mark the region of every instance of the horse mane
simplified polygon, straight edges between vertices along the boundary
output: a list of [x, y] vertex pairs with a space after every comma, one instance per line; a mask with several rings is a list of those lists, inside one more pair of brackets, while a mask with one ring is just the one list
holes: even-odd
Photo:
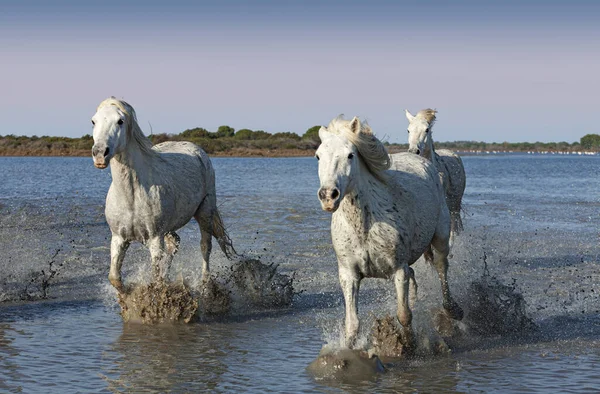
[[119, 100], [113, 96], [104, 100], [98, 105], [97, 110], [98, 110], [102, 107], [109, 105], [114, 105], [126, 116], [127, 122], [127, 131], [132, 140], [136, 142], [144, 153], [154, 155], [158, 153], [153, 149], [152, 150], [153, 145], [151, 141], [145, 136], [138, 123], [136, 114], [134, 108], [129, 104], [123, 100]]
[[436, 116], [437, 110], [429, 108], [425, 109], [423, 109], [418, 112], [415, 117], [423, 119], [428, 123], [430, 128], [433, 126], [436, 120]]
[[389, 169], [391, 165], [391, 160], [385, 146], [377, 139], [369, 125], [365, 122], [360, 122], [360, 131], [354, 132], [349, 128], [351, 121], [343, 118], [343, 115], [339, 115], [328, 124], [327, 131], [344, 137], [350, 141], [357, 149], [361, 157], [369, 170], [374, 176], [383, 181], [385, 180], [384, 171]]

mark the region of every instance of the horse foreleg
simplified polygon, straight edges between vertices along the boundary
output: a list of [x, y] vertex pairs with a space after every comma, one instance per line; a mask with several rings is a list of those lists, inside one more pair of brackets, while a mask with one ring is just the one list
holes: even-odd
[[402, 326], [405, 342], [408, 348], [413, 348], [415, 344], [414, 337], [412, 330], [412, 313], [409, 307], [409, 291], [411, 279], [414, 283], [414, 271], [407, 265], [405, 264], [398, 269], [397, 269], [394, 275], [394, 282], [397, 294], [397, 316], [398, 320]]
[[448, 248], [447, 246], [440, 251], [433, 247], [433, 264], [438, 274], [442, 289], [443, 303], [444, 309], [449, 313], [450, 317], [457, 320], [461, 320], [463, 317], [463, 311], [459, 305], [454, 300], [451, 295], [447, 279], [448, 261]]
[[346, 346], [349, 348], [353, 348], [355, 344], [359, 331], [358, 308], [358, 297], [360, 282], [360, 278], [356, 273], [349, 269], [344, 269], [340, 267], [339, 272], [339, 279], [345, 302], [345, 332]]
[[172, 254], [168, 253], [166, 249], [165, 240], [163, 236], [158, 236], [149, 240], [148, 245], [150, 252], [152, 260], [153, 277], [155, 281], [158, 281], [166, 279], [170, 266], [173, 256]]
[[118, 292], [123, 292], [123, 286], [121, 276], [121, 268], [125, 253], [129, 246], [129, 242], [125, 241], [122, 237], [118, 235], [113, 233], [111, 240], [111, 262], [109, 274], [109, 281]]

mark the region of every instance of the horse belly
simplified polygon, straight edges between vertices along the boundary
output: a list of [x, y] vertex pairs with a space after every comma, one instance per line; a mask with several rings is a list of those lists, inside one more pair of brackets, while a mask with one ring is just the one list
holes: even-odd
[[144, 243], [153, 235], [154, 231], [146, 225], [138, 220], [129, 212], [117, 213], [107, 211], [105, 212], [107, 223], [108, 223], [112, 233], [118, 235], [125, 240], [131, 242], [136, 241]]
[[370, 278], [376, 278], [387, 279], [392, 277], [397, 268], [395, 260], [390, 260], [385, 258], [381, 258], [375, 257], [376, 258], [371, 258], [363, 264], [361, 264], [359, 270], [363, 277]]

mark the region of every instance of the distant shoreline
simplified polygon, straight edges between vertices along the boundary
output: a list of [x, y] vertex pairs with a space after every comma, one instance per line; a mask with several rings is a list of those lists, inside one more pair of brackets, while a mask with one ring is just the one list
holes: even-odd
[[[315, 150], [298, 149], [262, 149], [240, 148], [233, 148], [229, 150], [209, 153], [209, 157], [254, 158], [272, 158], [295, 157], [311, 157], [315, 155]], [[584, 150], [580, 151], [558, 151], [536, 150], [525, 151], [503, 150], [455, 150], [456, 153], [462, 156], [497, 155], [511, 155], [509, 154], [530, 155], [534, 154], [543, 155], [568, 155], [589, 156], [600, 155], [600, 152]], [[91, 151], [87, 150], [83, 151], [76, 151], [66, 150], [64, 151], [32, 152], [0, 152], [0, 157], [91, 157]], [[390, 154], [405, 152], [406, 148], [396, 145], [391, 145], [387, 147]]]
[[[220, 126], [217, 132], [210, 132], [201, 128], [189, 129], [177, 134], [155, 134], [147, 136], [154, 145], [169, 141], [189, 141], [198, 145], [211, 156], [216, 157], [306, 157], [313, 156], [320, 143], [318, 133], [321, 126], [313, 126], [301, 136], [290, 132], [272, 134], [261, 130], [240, 129], [236, 132], [228, 126]], [[600, 135], [589, 134], [581, 138], [581, 142], [520, 142], [522, 143], [469, 141], [435, 142], [436, 149], [448, 149], [463, 155], [534, 153], [591, 155], [600, 151]], [[12, 135], [0, 136], [0, 156], [57, 156], [82, 157], [91, 156], [91, 149], [94, 142], [92, 136], [88, 134], [78, 138], [42, 136], [18, 136]], [[390, 153], [405, 152], [409, 148], [407, 143], [384, 143]]]

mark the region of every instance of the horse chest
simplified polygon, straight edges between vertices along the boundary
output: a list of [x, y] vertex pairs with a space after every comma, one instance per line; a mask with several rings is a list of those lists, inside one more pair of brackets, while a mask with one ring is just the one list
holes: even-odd
[[340, 264], [351, 267], [360, 272], [363, 277], [389, 278], [395, 271], [397, 266], [397, 259], [399, 240], [399, 232], [394, 226], [372, 214], [363, 215], [361, 216], [353, 215], [341, 217], [334, 217], [332, 221], [332, 241]]
[[160, 198], [160, 191], [155, 188], [151, 188], [147, 191], [143, 190], [138, 190], [135, 192], [123, 193], [118, 190], [111, 187], [107, 196], [105, 213], [107, 221], [112, 232], [118, 234], [123, 238], [130, 241], [136, 241], [145, 242], [159, 232], [161, 228], [164, 199]]

